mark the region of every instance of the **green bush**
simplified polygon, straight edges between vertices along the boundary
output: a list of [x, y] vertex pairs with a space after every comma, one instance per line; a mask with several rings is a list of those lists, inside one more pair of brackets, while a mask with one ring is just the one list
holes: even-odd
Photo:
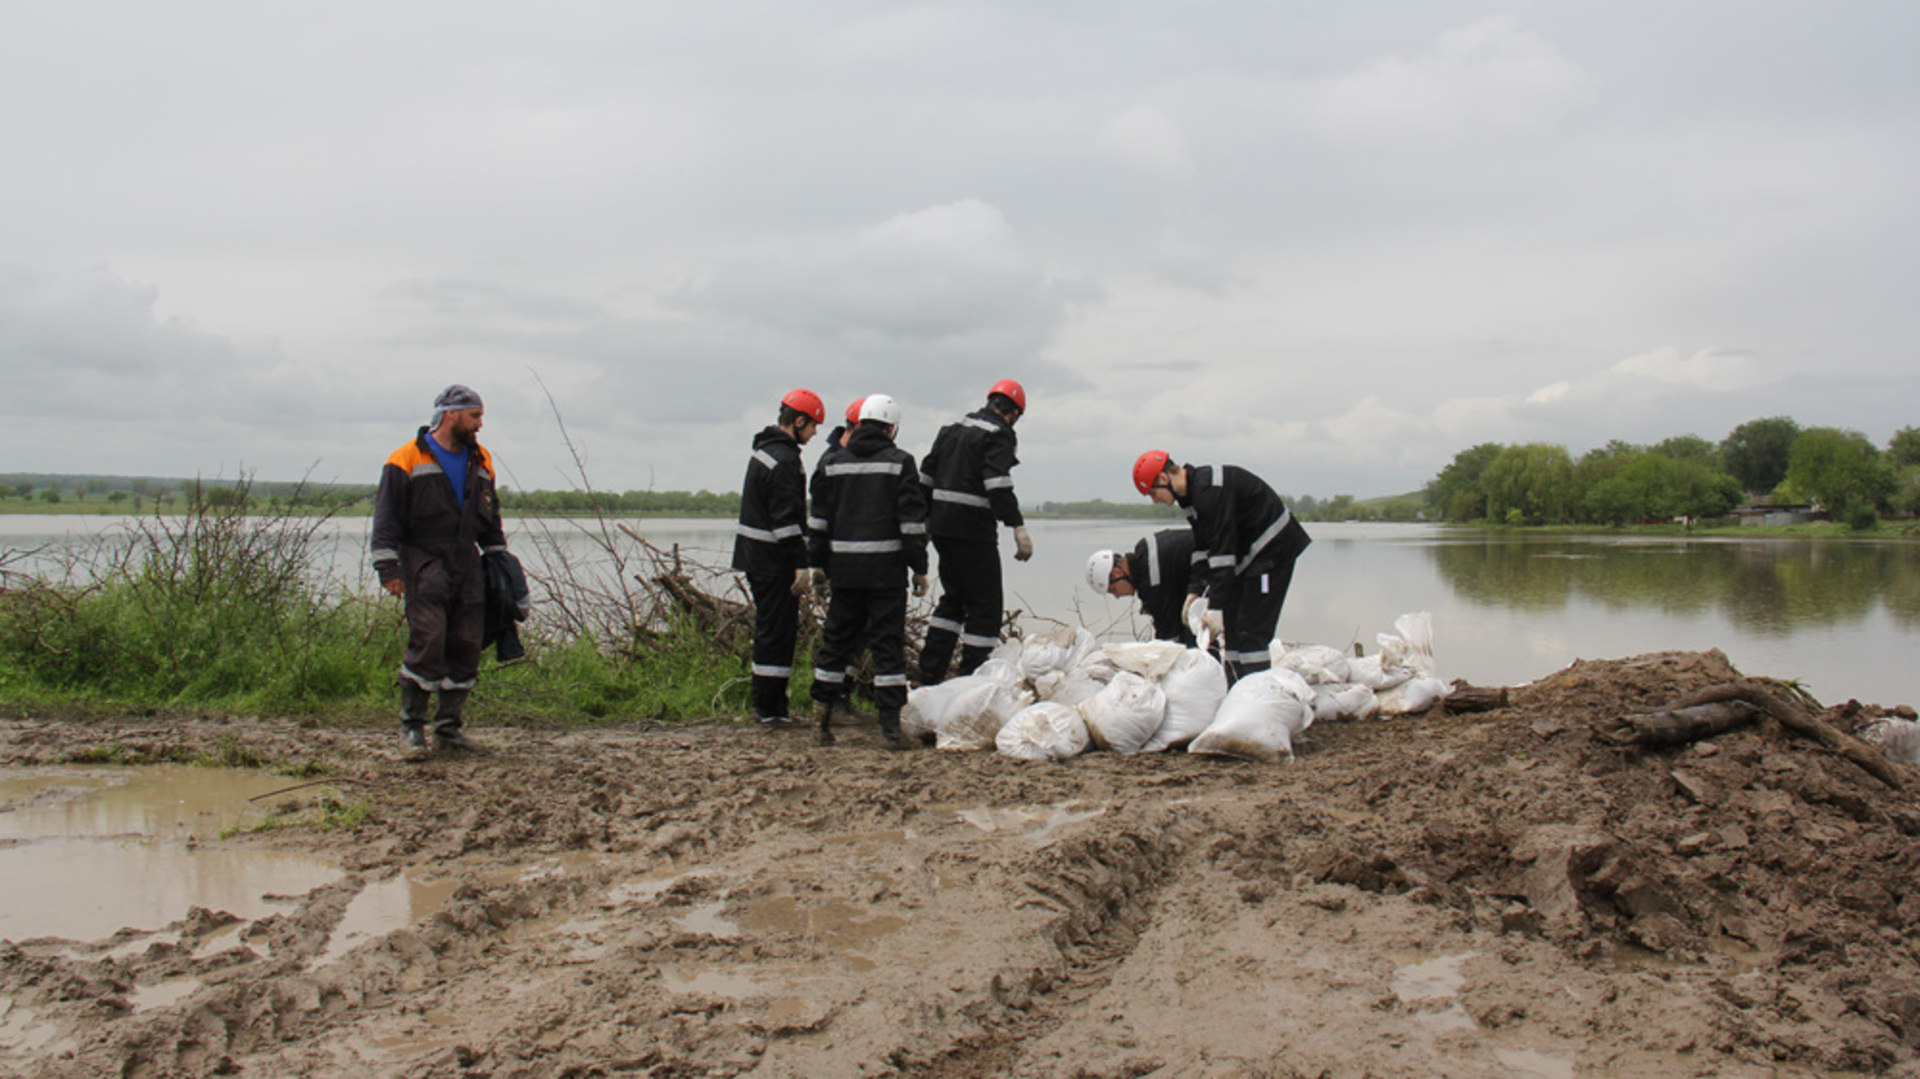
[[[402, 605], [383, 594], [357, 595], [325, 578], [316, 533], [327, 515], [292, 497], [270, 516], [247, 515], [245, 489], [216, 503], [197, 499], [181, 517], [147, 519], [116, 541], [104, 541], [78, 555], [62, 583], [35, 578], [0, 592], [0, 704], [95, 711], [149, 709], [191, 712], [310, 714], [390, 720], [396, 712], [395, 680], [406, 635]], [[478, 718], [556, 721], [647, 719], [671, 721], [746, 714], [748, 693], [746, 642], [720, 643], [693, 621], [620, 608], [601, 611], [589, 623], [605, 626], [651, 624], [628, 640], [609, 644], [586, 628], [555, 634], [524, 626], [528, 658], [502, 668], [485, 663], [472, 706]], [[595, 601], [569, 596], [574, 612]]]

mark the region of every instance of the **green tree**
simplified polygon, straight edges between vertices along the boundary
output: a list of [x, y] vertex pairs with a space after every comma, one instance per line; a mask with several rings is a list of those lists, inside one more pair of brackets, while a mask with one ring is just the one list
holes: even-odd
[[1651, 447], [1651, 451], [1676, 461], [1697, 463], [1715, 470], [1722, 468], [1722, 456], [1719, 448], [1711, 442], [1694, 435], [1683, 435], [1667, 438]]
[[1482, 477], [1489, 518], [1512, 522], [1517, 518], [1524, 523], [1537, 524], [1566, 519], [1571, 514], [1577, 484], [1572, 460], [1565, 447], [1544, 443], [1507, 446], [1487, 467]]
[[31, 497], [36, 485], [30, 482], [23, 482], [16, 485], [14, 489], [14, 493], [23, 500]]
[[1595, 522], [1615, 525], [1645, 517], [1648, 511], [1644, 492], [1630, 480], [1621, 476], [1608, 476], [1588, 486], [1582, 502], [1588, 519]]
[[1839, 520], [1863, 520], [1862, 511], [1877, 509], [1894, 490], [1897, 478], [1874, 445], [1858, 432], [1816, 426], [1802, 431], [1792, 444], [1785, 481], [1797, 495], [1819, 503]]
[[1889, 441], [1888, 448], [1889, 455], [1896, 466], [1905, 466], [1920, 465], [1920, 430], [1912, 427], [1903, 427], [1896, 432]]
[[56, 488], [49, 488], [43, 491], [40, 496], [43, 501], [49, 504], [59, 504], [62, 500], [61, 492]]
[[1506, 447], [1498, 443], [1483, 443], [1457, 453], [1455, 457], [1428, 486], [1426, 491], [1427, 505], [1434, 515], [1448, 521], [1467, 521], [1489, 518], [1486, 493], [1481, 481], [1487, 469]]
[[1746, 492], [1756, 495], [1768, 494], [1785, 479], [1792, 446], [1801, 429], [1791, 417], [1779, 416], [1750, 421], [1735, 428], [1720, 445], [1722, 464]]

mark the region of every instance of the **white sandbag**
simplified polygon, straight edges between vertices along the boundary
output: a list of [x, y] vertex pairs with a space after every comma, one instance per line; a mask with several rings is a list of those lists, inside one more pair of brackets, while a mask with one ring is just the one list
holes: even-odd
[[1186, 649], [1159, 684], [1166, 698], [1166, 713], [1161, 725], [1142, 748], [1142, 752], [1156, 752], [1184, 745], [1200, 734], [1211, 724], [1228, 688], [1225, 672], [1218, 661], [1201, 649]]
[[1190, 753], [1233, 756], [1272, 764], [1292, 759], [1292, 738], [1312, 724], [1312, 712], [1288, 684], [1270, 670], [1247, 675], [1235, 683], [1222, 702], [1214, 721], [1188, 746]]
[[1099, 668], [1090, 668], [1084, 665], [1065, 672], [1050, 672], [1036, 681], [1037, 697], [1042, 700], [1074, 706], [1082, 704], [1104, 689], [1115, 672], [1110, 668], [1105, 668], [1104, 674]]
[[1138, 674], [1150, 681], [1159, 682], [1188, 649], [1176, 641], [1155, 641], [1146, 642], [1123, 642], [1107, 644], [1103, 648], [1107, 661], [1118, 669]]
[[999, 753], [1022, 760], [1064, 760], [1085, 752], [1091, 742], [1085, 722], [1077, 708], [1059, 703], [1043, 701], [1024, 708], [1011, 717], [996, 735], [995, 744]]
[[1379, 711], [1384, 715], [1403, 715], [1424, 713], [1446, 696], [1452, 688], [1438, 678], [1421, 676], [1409, 679], [1401, 684], [1378, 694]]
[[1858, 733], [1862, 739], [1879, 745], [1889, 759], [1920, 766], [1920, 722], [1899, 717], [1886, 717], [1869, 724]]
[[1284, 669], [1270, 669], [1262, 673], [1276, 682], [1288, 693], [1303, 704], [1310, 706], [1316, 692], [1298, 672]]
[[1404, 614], [1395, 620], [1394, 627], [1407, 646], [1404, 663], [1419, 676], [1435, 678], [1437, 671], [1434, 659], [1432, 621], [1432, 613], [1423, 611]]
[[967, 678], [975, 684], [952, 699], [935, 729], [936, 747], [943, 750], [972, 751], [994, 748], [997, 733], [1010, 717], [1034, 702], [1031, 693], [1007, 684], [975, 675]]
[[1138, 752], [1147, 744], [1164, 720], [1166, 709], [1166, 696], [1159, 686], [1132, 672], [1122, 671], [1096, 695], [1079, 706], [1094, 745], [1117, 753], [1129, 754]]
[[1397, 686], [1414, 676], [1414, 672], [1405, 666], [1387, 665], [1382, 655], [1375, 655], [1357, 658], [1347, 661], [1350, 683], [1368, 686], [1378, 692]]
[[1020, 655], [1019, 666], [1024, 677], [1032, 681], [1050, 671], [1067, 671], [1076, 666], [1086, 655], [1094, 650], [1097, 643], [1091, 632], [1083, 627], [1063, 625], [1026, 639]]
[[972, 675], [951, 679], [940, 684], [911, 689], [901, 718], [903, 731], [909, 738], [920, 738], [936, 734], [957, 697], [980, 686], [997, 684], [991, 680]]
[[1348, 658], [1341, 650], [1319, 645], [1310, 645], [1289, 649], [1280, 648], [1275, 651], [1275, 667], [1297, 671], [1310, 684], [1342, 684], [1352, 681], [1348, 672]]
[[1319, 685], [1314, 687], [1315, 695], [1312, 705], [1315, 722], [1364, 720], [1374, 718], [1379, 712], [1379, 702], [1373, 690], [1365, 685]]
[[973, 676], [985, 678], [1008, 685], [1016, 685], [1021, 682], [1022, 676], [1018, 666], [1016, 654], [1013, 660], [990, 658], [973, 671]]

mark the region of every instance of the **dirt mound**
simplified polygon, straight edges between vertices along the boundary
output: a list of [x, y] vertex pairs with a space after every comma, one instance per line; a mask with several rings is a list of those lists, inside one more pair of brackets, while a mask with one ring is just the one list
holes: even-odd
[[[278, 723], [98, 726], [21, 722], [0, 726], [0, 754], [13, 767], [84, 757], [107, 742], [162, 756], [247, 752], [327, 766], [339, 795], [368, 807], [364, 820], [326, 829], [279, 828], [219, 842], [327, 852], [346, 874], [266, 918], [232, 923], [218, 912], [181, 910], [179, 923], [98, 942], [20, 941], [0, 945], [0, 1067], [38, 1075], [1010, 1075], [1071, 1077], [1162, 1075], [1759, 1075], [1907, 1071], [1920, 1051], [1920, 957], [1910, 932], [1920, 819], [1910, 787], [1892, 788], [1837, 752], [1765, 718], [1664, 749], [1620, 743], [1619, 720], [1741, 676], [1711, 651], [1581, 663], [1513, 693], [1493, 712], [1313, 727], [1283, 768], [1161, 753], [1036, 765], [987, 754], [885, 753], [871, 730], [823, 750], [798, 733], [736, 728], [555, 733], [479, 730], [488, 753], [411, 762], [389, 732], [315, 731]], [[417, 918], [362, 939], [344, 936], [356, 901], [399, 881], [434, 896]], [[1827, 721], [1850, 729], [1877, 711], [1827, 709]]]

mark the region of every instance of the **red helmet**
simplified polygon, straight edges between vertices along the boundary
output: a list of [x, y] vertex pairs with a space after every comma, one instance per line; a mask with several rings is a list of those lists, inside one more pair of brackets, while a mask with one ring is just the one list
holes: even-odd
[[1132, 473], [1135, 486], [1141, 495], [1149, 495], [1156, 479], [1165, 471], [1171, 456], [1164, 450], [1149, 450], [1139, 456], [1134, 464]]
[[1001, 379], [990, 388], [988, 396], [1001, 395], [1011, 399], [1022, 415], [1027, 407], [1025, 391], [1019, 382], [1009, 379]]
[[848, 426], [857, 426], [860, 420], [860, 413], [865, 397], [856, 399], [850, 403], [845, 412], [845, 421]]
[[810, 389], [799, 388], [791, 391], [782, 398], [782, 404], [810, 417], [817, 424], [824, 423], [825, 411], [821, 398]]

